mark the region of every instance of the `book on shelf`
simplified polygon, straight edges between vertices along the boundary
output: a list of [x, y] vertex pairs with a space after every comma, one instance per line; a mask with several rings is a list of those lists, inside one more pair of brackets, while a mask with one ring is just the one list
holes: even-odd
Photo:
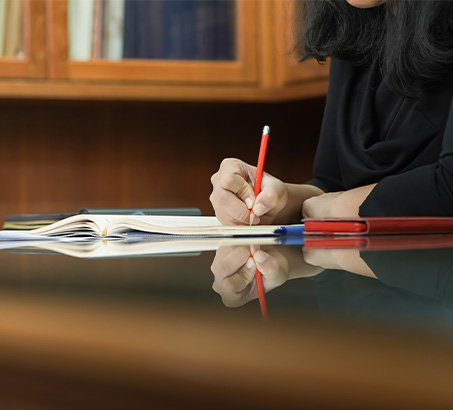
[[90, 60], [92, 56], [94, 12], [94, 0], [68, 0], [68, 24], [69, 58], [72, 60], [85, 61]]
[[104, 0], [94, 0], [93, 23], [92, 49], [92, 58], [97, 59], [101, 58], [102, 46], [102, 40], [103, 12]]
[[130, 59], [137, 58], [138, 54], [138, 48], [139, 20], [141, 17], [138, 13], [137, 9], [141, 7], [137, 4], [143, 2], [143, 0], [125, 0], [124, 9], [124, 19], [123, 42], [123, 58]]
[[5, 29], [6, 21], [6, 12], [7, 0], [0, 0], [0, 56], [4, 56]]
[[7, 0], [4, 13], [5, 13], [4, 19], [5, 23], [3, 28], [4, 30], [4, 41], [3, 52], [4, 56], [13, 57], [23, 57], [23, 28], [24, 30], [23, 21], [24, 17], [23, 10], [23, 2], [15, 0]]
[[[130, 59], [204, 60], [234, 60], [235, 48], [235, 3], [228, 0], [174, 0], [170, 1], [154, 0], [125, 0], [124, 7], [124, 17], [123, 58]], [[105, 7], [106, 11], [109, 7], [106, 3]]]
[[120, 60], [123, 56], [124, 19], [124, 11], [125, 4], [124, 0], [104, 0], [103, 11], [102, 37], [101, 54], [102, 57], [110, 60]]
[[[142, 0], [126, 0], [124, 11], [124, 46], [123, 57], [130, 59], [159, 59], [164, 58], [164, 30], [165, 24], [163, 20], [164, 1], [158, 0], [154, 1]], [[173, 7], [177, 2], [170, 1], [165, 7]], [[187, 1], [187, 3], [193, 3], [193, 1]]]
[[235, 59], [235, 45], [236, 41], [235, 30], [235, 25], [236, 21], [235, 14], [235, 2], [223, 1], [218, 1], [216, 11], [216, 21], [215, 34], [216, 50], [215, 59], [227, 61]]
[[140, 22], [141, 29], [140, 33], [141, 37], [139, 50], [138, 50], [140, 58], [155, 59], [162, 59], [164, 50], [163, 49], [163, 1], [145, 1], [144, 5], [143, 16]]

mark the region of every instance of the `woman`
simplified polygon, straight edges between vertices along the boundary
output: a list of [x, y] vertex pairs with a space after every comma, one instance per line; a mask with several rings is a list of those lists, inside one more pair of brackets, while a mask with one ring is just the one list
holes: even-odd
[[320, 138], [313, 171], [313, 179], [302, 185], [284, 183], [269, 175], [263, 177], [261, 193], [255, 198], [251, 183], [254, 179], [255, 168], [237, 159], [228, 159], [223, 161], [218, 172], [212, 176], [213, 191], [210, 198], [218, 219], [225, 224], [249, 224], [251, 208], [256, 216], [254, 223], [278, 224], [299, 222], [302, 217], [409, 216], [453, 216], [453, 119], [447, 124], [453, 84], [453, 1], [376, 0], [319, 0], [305, 2], [303, 31], [297, 46], [303, 61], [312, 58], [322, 61], [331, 56], [329, 88]]

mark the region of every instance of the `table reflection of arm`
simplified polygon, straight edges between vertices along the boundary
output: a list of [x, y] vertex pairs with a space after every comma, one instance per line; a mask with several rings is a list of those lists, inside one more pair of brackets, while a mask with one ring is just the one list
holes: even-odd
[[376, 276], [370, 268], [362, 258], [359, 249], [304, 249], [303, 255], [305, 262], [314, 266], [321, 267], [325, 269], [331, 269], [342, 270], [363, 276], [376, 278]]
[[373, 271], [378, 279], [386, 285], [395, 288], [403, 289], [412, 293], [423, 297], [441, 301], [445, 305], [449, 307], [453, 307], [453, 248], [441, 248], [439, 249], [399, 250], [389, 251], [361, 252], [361, 258]]
[[211, 267], [214, 277], [213, 289], [221, 296], [224, 304], [229, 307], [236, 307], [241, 306], [258, 297], [254, 277], [257, 267], [262, 274], [264, 288], [266, 292], [280, 286], [290, 279], [315, 276], [325, 269], [308, 263], [304, 259], [300, 246], [264, 247], [253, 252], [252, 258], [250, 246], [226, 246], [218, 249]]

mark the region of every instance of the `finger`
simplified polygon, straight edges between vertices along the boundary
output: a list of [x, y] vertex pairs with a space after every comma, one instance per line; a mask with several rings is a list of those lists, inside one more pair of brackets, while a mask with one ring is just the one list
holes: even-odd
[[236, 195], [245, 202], [247, 206], [250, 210], [255, 200], [255, 195], [252, 186], [250, 182], [253, 181], [256, 171], [256, 167], [251, 166], [240, 160], [233, 158], [228, 158], [223, 160], [218, 171], [211, 179], [213, 186], [219, 185], [224, 189], [228, 190]]
[[215, 211], [216, 216], [223, 225], [232, 224], [236, 225], [239, 224], [244, 224], [248, 225], [250, 222], [250, 212], [244, 202], [231, 192], [215, 187], [210, 197], [211, 202]]
[[243, 176], [237, 173], [228, 173], [220, 176], [219, 182], [220, 187], [235, 194], [239, 198], [243, 201], [248, 209], [251, 209], [255, 200], [255, 195], [252, 186], [245, 180]]

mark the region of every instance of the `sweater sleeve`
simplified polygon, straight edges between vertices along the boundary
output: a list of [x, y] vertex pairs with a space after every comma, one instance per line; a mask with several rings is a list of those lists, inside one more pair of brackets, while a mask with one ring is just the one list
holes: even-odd
[[453, 103], [451, 103], [442, 141], [442, 149], [437, 162], [427, 165], [396, 175], [385, 177], [378, 183], [359, 208], [359, 216], [453, 216]]
[[330, 62], [329, 77], [329, 86], [321, 130], [315, 157], [313, 168], [313, 178], [305, 183], [316, 186], [326, 192], [330, 192], [339, 191], [344, 189], [342, 182], [337, 152], [336, 127], [335, 115], [337, 108], [339, 97], [339, 93], [338, 89], [341, 82], [342, 71], [337, 60], [333, 57]]

